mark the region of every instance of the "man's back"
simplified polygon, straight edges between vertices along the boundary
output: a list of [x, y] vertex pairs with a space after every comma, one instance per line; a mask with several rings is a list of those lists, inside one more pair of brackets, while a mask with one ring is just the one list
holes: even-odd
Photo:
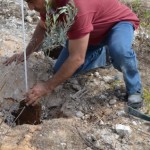
[[121, 21], [128, 21], [134, 24], [134, 28], [137, 28], [139, 24], [139, 21], [135, 14], [126, 6], [122, 4], [117, 0], [74, 0], [75, 4], [78, 9], [78, 14], [77, 16], [74, 24], [68, 33], [68, 35], [70, 39], [74, 39], [82, 37], [86, 34], [90, 32], [90, 44], [96, 44], [100, 42], [106, 35], [109, 31], [109, 29], [117, 23]]

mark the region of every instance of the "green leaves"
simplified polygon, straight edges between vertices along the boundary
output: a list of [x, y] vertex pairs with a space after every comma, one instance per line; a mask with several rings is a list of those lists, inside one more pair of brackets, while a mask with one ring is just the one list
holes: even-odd
[[143, 95], [144, 101], [145, 101], [146, 113], [150, 115], [150, 92], [146, 89], [144, 89], [144, 94]]
[[[65, 46], [65, 44], [67, 37], [67, 33], [71, 26], [74, 22], [75, 17], [77, 14], [77, 10], [74, 4], [73, 0], [70, 2], [65, 6], [58, 8], [54, 13], [54, 11], [51, 5], [48, 0], [45, 0], [46, 6], [46, 12], [47, 10], [46, 19], [46, 30], [47, 28], [46, 36], [45, 36], [42, 48], [43, 51], [47, 51], [48, 50], [50, 51], [59, 46]], [[62, 17], [61, 19], [60, 21], [60, 17]]]

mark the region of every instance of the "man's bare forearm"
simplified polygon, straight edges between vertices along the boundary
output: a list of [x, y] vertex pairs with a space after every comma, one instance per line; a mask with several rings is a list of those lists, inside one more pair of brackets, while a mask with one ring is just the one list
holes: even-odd
[[32, 52], [33, 52], [37, 51], [42, 42], [44, 38], [46, 29], [44, 27], [40, 21], [37, 25], [37, 26], [32, 37], [32, 38], [29, 43], [26, 49], [26, 53], [28, 57]]
[[59, 85], [65, 81], [74, 74], [77, 69], [83, 64], [83, 61], [81, 60], [76, 59], [72, 59], [70, 56], [64, 63], [58, 71], [52, 78], [47, 81], [48, 86], [50, 91], [52, 91]]
[[55, 75], [50, 79], [47, 82], [48, 87], [49, 91], [51, 91], [53, 90], [59, 85], [65, 81], [74, 74], [77, 69], [84, 63], [85, 59], [89, 37], [90, 34], [87, 34], [87, 35], [79, 39], [74, 40], [70, 40], [69, 43], [69, 56], [66, 60], [62, 65]]

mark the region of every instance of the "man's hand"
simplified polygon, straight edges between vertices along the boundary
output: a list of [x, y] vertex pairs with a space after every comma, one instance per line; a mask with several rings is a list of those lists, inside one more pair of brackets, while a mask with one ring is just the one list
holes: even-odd
[[7, 66], [8, 65], [12, 63], [13, 61], [17, 61], [15, 62], [19, 63], [24, 61], [24, 57], [23, 53], [17, 53], [19, 54], [15, 54], [6, 60], [3, 64]]
[[[30, 55], [30, 54], [38, 50], [38, 49], [44, 38], [46, 29], [45, 28], [45, 23], [41, 20], [40, 20], [35, 30], [31, 40], [30, 41], [26, 49], [26, 53], [27, 59]], [[11, 57], [6, 60], [3, 64], [8, 65], [12, 63], [13, 61], [17, 61], [15, 62], [19, 63], [24, 61], [24, 53], [18, 53], [20, 54], [15, 54]]]
[[50, 93], [51, 91], [48, 87], [48, 82], [42, 82], [38, 83], [31, 89], [30, 90], [26, 95], [26, 100], [25, 100], [27, 105], [30, 105], [34, 106], [39, 102], [42, 97]]

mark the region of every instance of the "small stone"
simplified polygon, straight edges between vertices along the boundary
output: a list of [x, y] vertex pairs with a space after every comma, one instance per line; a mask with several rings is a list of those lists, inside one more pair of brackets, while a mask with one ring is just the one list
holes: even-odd
[[116, 104], [117, 100], [115, 99], [113, 99], [109, 101], [109, 104], [112, 105]]
[[85, 117], [86, 120], [90, 118], [90, 115], [88, 114], [86, 114]]
[[98, 98], [105, 100], [107, 99], [107, 96], [103, 95], [99, 95], [101, 96]]
[[27, 22], [32, 23], [33, 21], [32, 17], [30, 16], [26, 16], [26, 18], [25, 18]]
[[70, 79], [70, 81], [69, 82], [74, 85], [78, 85], [79, 84], [77, 80], [75, 79]]
[[82, 116], [81, 119], [84, 120], [85, 120], [85, 116]]
[[95, 109], [91, 106], [90, 105], [90, 110], [94, 110]]
[[106, 107], [109, 108], [110, 108], [110, 106], [107, 102], [106, 104]]
[[114, 78], [109, 76], [104, 76], [103, 79], [106, 83], [110, 83], [114, 81]]
[[134, 120], [132, 123], [133, 125], [137, 125], [137, 124]]
[[16, 22], [18, 26], [21, 26], [22, 24], [22, 22], [20, 21], [18, 21]]
[[99, 77], [100, 76], [99, 72], [95, 72], [94, 75], [95, 77]]
[[128, 126], [127, 126], [120, 124], [116, 124], [115, 129], [118, 134], [123, 137], [126, 135], [130, 135], [132, 131], [130, 127]]
[[126, 96], [126, 93], [121, 93], [122, 96]]
[[97, 139], [95, 135], [96, 134], [91, 134], [91, 137], [90, 138], [92, 142], [98, 141], [97, 140]]
[[116, 114], [119, 116], [121, 116], [125, 115], [125, 111], [124, 110], [120, 110], [122, 111], [118, 111]]
[[92, 73], [89, 75], [92, 77], [95, 75]]
[[64, 147], [65, 149], [67, 144], [65, 143], [60, 143], [60, 144], [64, 150]]
[[79, 85], [74, 84], [73, 86], [72, 84], [72, 88], [75, 90], [80, 91], [81, 90], [81, 86]]
[[94, 145], [96, 146], [94, 147], [101, 148], [101, 143], [98, 139], [98, 141], [96, 141]]
[[102, 125], [106, 124], [103, 122], [105, 121], [100, 120], [99, 124]]
[[32, 10], [28, 10], [27, 13], [27, 15], [33, 17], [35, 15], [35, 11], [34, 10], [30, 11]]
[[80, 111], [78, 111], [77, 113], [76, 111], [76, 116], [79, 118], [81, 118], [85, 115]]

